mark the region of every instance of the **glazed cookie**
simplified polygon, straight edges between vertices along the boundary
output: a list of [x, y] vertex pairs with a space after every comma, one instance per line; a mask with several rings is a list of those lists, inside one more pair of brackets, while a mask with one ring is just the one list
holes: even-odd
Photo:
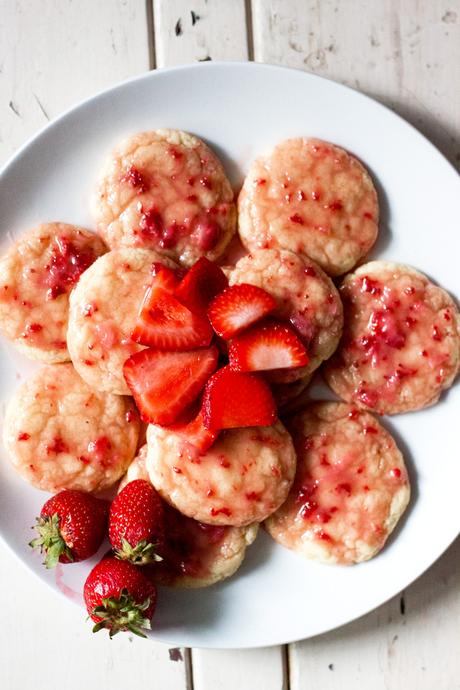
[[277, 509], [286, 498], [295, 473], [296, 459], [290, 435], [278, 421], [274, 426], [231, 429], [221, 433], [214, 445], [202, 455], [180, 436], [166, 428], [150, 425], [147, 434], [148, 451], [147, 468], [152, 483], [165, 500], [185, 515], [208, 524], [242, 526], [261, 521]]
[[336, 276], [349, 271], [372, 247], [377, 237], [378, 203], [376, 191], [369, 175], [360, 162], [346, 151], [332, 144], [314, 139], [297, 138], [283, 141], [267, 156], [256, 160], [251, 166], [238, 199], [239, 231], [243, 243], [250, 252], [260, 248], [285, 248], [308, 256], [318, 263], [328, 275]]
[[18, 240], [0, 260], [0, 331], [27, 357], [49, 363], [63, 362], [70, 359], [66, 343], [69, 294], [81, 275], [106, 249], [99, 237], [85, 229], [62, 223], [47, 223], [34, 228]]
[[380, 551], [406, 508], [410, 497], [409, 481], [402, 456], [390, 434], [370, 414], [343, 403], [321, 402], [310, 405], [292, 420], [293, 437], [298, 459], [297, 473], [287, 501], [265, 523], [268, 533], [280, 544], [308, 558], [331, 564], [351, 564], [370, 559]]
[[124, 141], [111, 155], [102, 173], [93, 204], [98, 230], [111, 249], [121, 245], [150, 248], [189, 267], [202, 255], [213, 261], [223, 254], [236, 229], [236, 212], [233, 191], [220, 162], [212, 151], [196, 136], [176, 130], [163, 129], [137, 134]]
[[[247, 546], [253, 542], [257, 534], [259, 524], [254, 524], [244, 527], [230, 527], [204, 524], [187, 517], [165, 503], [164, 507], [166, 543], [162, 562], [154, 564], [148, 571], [155, 583], [175, 587], [198, 588], [212, 585], [233, 575], [243, 562]], [[130, 481], [137, 479], [149, 479], [145, 464], [147, 453], [146, 444], [140, 450], [137, 456], [133, 461], [119, 487], [119, 491]]]
[[130, 338], [145, 291], [152, 278], [152, 267], [157, 261], [174, 268], [172, 261], [150, 250], [130, 248], [123, 248], [106, 253], [85, 272], [71, 296], [68, 333], [67, 337], [69, 350], [73, 364], [80, 375], [93, 389], [128, 396], [130, 392], [123, 376], [123, 363], [134, 353], [144, 348], [133, 342]]
[[442, 391], [451, 385], [460, 368], [460, 315], [452, 299], [444, 290], [434, 285], [422, 274], [410, 267], [400, 264], [378, 261], [364, 265], [346, 277], [340, 290], [345, 310], [345, 329], [339, 348], [324, 370], [327, 383], [342, 399], [381, 414], [394, 414], [424, 408], [437, 402]]
[[125, 471], [135, 454], [139, 430], [138, 414], [130, 398], [98, 393], [91, 389], [78, 375], [70, 363], [44, 367], [20, 387], [10, 402], [6, 413], [4, 425], [4, 442], [16, 470], [26, 481], [40, 489], [56, 493], [63, 489], [74, 489], [90, 492], [101, 491], [113, 485]]
[[311, 374], [326, 359], [331, 356], [338, 344], [342, 332], [343, 320], [343, 310], [338, 292], [331, 280], [315, 263], [306, 257], [299, 257], [289, 251], [282, 249], [266, 249], [255, 251], [239, 260], [230, 276], [230, 284], [249, 283], [265, 289], [276, 298], [278, 305], [273, 315], [283, 320], [288, 320], [295, 329], [305, 346], [309, 356], [309, 364], [304, 367], [270, 373], [270, 379], [279, 383], [286, 383], [302, 379]]

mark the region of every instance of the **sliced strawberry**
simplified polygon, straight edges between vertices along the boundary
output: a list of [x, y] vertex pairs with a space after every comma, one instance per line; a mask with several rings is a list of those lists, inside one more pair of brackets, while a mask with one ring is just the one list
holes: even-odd
[[191, 444], [196, 447], [199, 451], [203, 453], [210, 448], [219, 435], [219, 431], [212, 431], [205, 427], [202, 412], [200, 411], [194, 419], [187, 423], [181, 424], [175, 424], [168, 427], [168, 429], [178, 434]]
[[189, 309], [176, 299], [172, 293], [178, 284], [177, 278], [173, 270], [162, 267], [155, 275], [152, 284], [147, 288], [137, 319], [135, 327], [131, 335], [133, 341], [160, 349], [177, 351], [188, 350], [209, 345], [213, 335], [212, 330], [207, 319], [192, 313]]
[[185, 276], [176, 290], [175, 295], [180, 302], [189, 308], [193, 312], [205, 316], [207, 308], [213, 299], [228, 286], [228, 280], [221, 268], [207, 259], [206, 257], [201, 257], [192, 267]]
[[157, 285], [170, 292], [173, 293], [182, 279], [184, 274], [181, 268], [174, 269], [166, 266], [160, 262], [153, 262], [151, 269], [151, 273]]
[[212, 302], [208, 310], [208, 316], [212, 326], [217, 334], [225, 339], [231, 338], [250, 326], [271, 312], [276, 306], [276, 300], [266, 291], [256, 286], [244, 283], [229, 287], [216, 297]]
[[214, 346], [210, 348], [186, 352], [167, 352], [156, 349], [146, 349], [132, 355], [124, 364], [123, 371], [126, 382], [131, 391], [144, 422], [166, 425], [173, 423], [181, 412], [197, 397], [209, 377], [217, 366], [218, 351]]
[[205, 426], [212, 431], [222, 429], [256, 426], [268, 426], [273, 424], [277, 417], [276, 405], [268, 384], [261, 378], [256, 375], [234, 372], [228, 367], [224, 367], [214, 374], [209, 380], [204, 391], [202, 411]]
[[305, 366], [309, 360], [306, 350], [292, 328], [280, 322], [270, 321], [253, 327], [248, 331], [232, 339], [229, 344], [229, 362], [232, 370], [244, 372], [249, 371], [261, 371], [291, 368]]

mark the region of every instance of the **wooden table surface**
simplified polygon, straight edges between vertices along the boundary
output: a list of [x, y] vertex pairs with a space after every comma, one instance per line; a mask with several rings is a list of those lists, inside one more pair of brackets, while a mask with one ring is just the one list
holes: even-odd
[[[202, 60], [250, 60], [288, 65], [320, 74], [355, 87], [390, 106], [428, 136], [456, 167], [460, 167], [460, 0], [177, 0], [0, 0], [0, 157], [2, 162], [43, 125], [82, 99], [131, 76], [154, 68]], [[372, 690], [454, 690], [460, 687], [460, 540], [456, 541], [433, 567], [404, 592], [365, 617], [331, 633], [283, 647], [244, 651], [177, 650], [122, 634], [110, 641], [106, 635], [92, 636], [82, 613], [30, 575], [14, 556], [0, 544], [1, 569], [0, 686], [3, 690], [106, 688], [116, 690], [141, 686], [158, 690], [288, 690], [368, 688]], [[267, 600], [266, 623], [271, 626], [270, 604]]]

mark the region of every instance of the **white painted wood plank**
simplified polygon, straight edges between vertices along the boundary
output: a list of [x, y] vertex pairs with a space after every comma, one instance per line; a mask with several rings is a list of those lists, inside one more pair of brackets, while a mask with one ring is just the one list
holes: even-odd
[[90, 0], [42, 0], [0, 0], [0, 92], [1, 96], [0, 135], [1, 156], [5, 158], [12, 154], [23, 141], [64, 110], [98, 91], [126, 78], [149, 69], [149, 51], [146, 6], [145, 0], [103, 2]]
[[[85, 621], [85, 612], [56, 595], [22, 566], [0, 544], [0, 557], [2, 564], [0, 572], [0, 586], [2, 593], [2, 614], [6, 623], [0, 629], [1, 660], [0, 671], [0, 685], [3, 690], [34, 690], [42, 688], [60, 688], [60, 690], [100, 689], [123, 690], [131, 688], [186, 690], [185, 660], [172, 661], [167, 645], [153, 643], [122, 633], [110, 640], [105, 631], [92, 635], [90, 622]], [[177, 653], [171, 652], [171, 656], [176, 659]]]
[[357, 88], [391, 106], [429, 137], [455, 165], [460, 166], [460, 147], [458, 123], [460, 119], [460, 0], [369, 0], [253, 0], [254, 55], [257, 61], [283, 64], [317, 73]]
[[244, 0], [195, 0], [191, 2], [187, 0], [153, 0], [155, 29], [156, 38], [155, 42], [156, 62], [159, 67], [171, 66], [194, 61], [211, 60], [244, 60], [248, 58], [246, 25], [245, 6]]
[[193, 650], [193, 690], [284, 690], [289, 687], [285, 675], [284, 652], [281, 646], [261, 649], [220, 651], [216, 650]]
[[291, 690], [302, 690], [313, 687], [330, 690], [366, 687], [375, 690], [455, 690], [460, 688], [460, 663], [457, 646], [454, 642], [460, 638], [460, 538], [439, 561], [407, 591], [371, 614], [334, 632], [290, 646]]
[[[298, 0], [252, 0], [255, 60], [283, 64], [311, 71], [340, 81], [368, 93], [394, 108], [428, 136], [458, 168], [460, 161], [460, 1], [444, 2], [437, 0], [385, 0], [381, 2], [325, 0], [321, 2]], [[409, 689], [430, 690], [434, 687], [452, 690], [459, 687], [460, 660], [450, 641], [458, 637], [460, 606], [459, 577], [460, 545], [458, 541], [443, 559], [404, 594], [405, 614], [401, 613], [401, 601], [399, 596], [368, 616], [336, 632], [290, 646], [291, 690], [300, 690], [312, 686], [327, 690], [365, 686], [378, 690]]]
[[[69, 0], [22, 1], [2, 0], [0, 7], [0, 163], [48, 120], [82, 98], [129, 76], [149, 69], [149, 51], [146, 6], [144, 0], [101, 2], [82, 0], [73, 3]], [[34, 690], [46, 683], [46, 687], [76, 690], [82, 687], [109, 687], [113, 690], [123, 690], [128, 687], [151, 687], [186, 690], [186, 653], [181, 650], [170, 653], [166, 646], [120, 634], [111, 641], [105, 633], [92, 636], [90, 623], [85, 623], [84, 611], [68, 604], [37, 580], [0, 543], [0, 582], [2, 613], [8, 623], [0, 627], [0, 685], [3, 690]]]
[[56, 595], [28, 571], [0, 543], [0, 589], [3, 593], [1, 601], [5, 623], [0, 630], [1, 663], [0, 668], [0, 685], [3, 690], [34, 690], [39, 687], [41, 678], [46, 677], [46, 687], [67, 690], [78, 690], [82, 687], [124, 690], [128, 687], [163, 688], [170, 690], [187, 690], [187, 653], [183, 650], [168, 649], [166, 645], [154, 643], [125, 634], [120, 634], [110, 640], [104, 630], [94, 636], [91, 632], [91, 624], [85, 620], [85, 612]]

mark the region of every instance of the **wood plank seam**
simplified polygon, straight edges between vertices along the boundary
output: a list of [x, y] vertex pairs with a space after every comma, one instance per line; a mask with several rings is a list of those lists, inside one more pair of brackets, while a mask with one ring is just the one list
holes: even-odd
[[153, 0], [145, 0], [146, 4], [146, 13], [147, 33], [148, 43], [149, 65], [149, 70], [155, 69], [156, 65], [155, 37], [154, 22], [154, 7]]
[[245, 0], [245, 7], [246, 29], [247, 48], [249, 61], [254, 61], [254, 36], [253, 27], [252, 4], [252, 0]]
[[184, 651], [185, 675], [186, 685], [186, 690], [194, 690], [193, 665], [192, 654], [190, 648], [185, 648]]

